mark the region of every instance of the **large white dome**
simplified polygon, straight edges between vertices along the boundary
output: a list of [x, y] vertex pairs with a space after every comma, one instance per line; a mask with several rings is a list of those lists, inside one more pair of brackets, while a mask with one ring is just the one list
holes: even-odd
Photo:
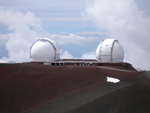
[[102, 41], [98, 46], [96, 50], [96, 59], [102, 62], [123, 62], [124, 56], [124, 52], [123, 47], [119, 44], [118, 40], [112, 39], [106, 39]]
[[60, 56], [60, 52], [59, 47], [56, 43], [56, 42], [48, 38], [41, 38], [39, 39], [35, 42], [33, 43], [30, 49], [30, 58], [32, 58], [34, 62], [35, 61], [40, 61], [49, 60], [47, 61], [52, 60], [58, 60]]

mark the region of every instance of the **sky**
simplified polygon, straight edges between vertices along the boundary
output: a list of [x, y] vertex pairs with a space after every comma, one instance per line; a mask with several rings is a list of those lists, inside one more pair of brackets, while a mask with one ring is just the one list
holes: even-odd
[[74, 58], [95, 59], [95, 53], [96, 49], [100, 42], [104, 39], [110, 38], [119, 40], [124, 49], [125, 56], [124, 61], [132, 64], [135, 66], [145, 70], [150, 69], [150, 31], [150, 0], [28, 0], [12, 0], [14, 1], [6, 0], [0, 0], [0, 60], [14, 61], [19, 62], [27, 62], [31, 61], [29, 52], [33, 42], [40, 38], [49, 38], [57, 42], [61, 50], [61, 58]]

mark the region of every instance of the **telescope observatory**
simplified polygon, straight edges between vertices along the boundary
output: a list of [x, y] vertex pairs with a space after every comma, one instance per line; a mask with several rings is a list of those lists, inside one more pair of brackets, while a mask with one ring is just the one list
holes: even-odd
[[59, 59], [60, 57], [60, 51], [59, 47], [56, 42], [48, 38], [41, 38], [39, 39], [35, 42], [33, 43], [30, 49], [30, 58], [34, 59], [32, 60], [35, 61], [54, 61]]
[[98, 46], [96, 50], [96, 58], [98, 61], [105, 62], [123, 62], [124, 56], [124, 52], [123, 48], [118, 41], [119, 40], [111, 39], [106, 39], [102, 41]]

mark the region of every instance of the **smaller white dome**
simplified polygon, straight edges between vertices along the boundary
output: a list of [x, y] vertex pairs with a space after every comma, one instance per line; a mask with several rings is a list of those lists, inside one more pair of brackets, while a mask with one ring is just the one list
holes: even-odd
[[35, 61], [41, 61], [48, 60], [46, 61], [53, 60], [58, 60], [60, 56], [60, 52], [59, 47], [56, 43], [56, 42], [48, 38], [41, 38], [39, 39], [35, 42], [33, 43], [30, 49], [30, 58], [32, 58], [34, 62]]
[[96, 50], [96, 59], [102, 62], [123, 62], [124, 56], [124, 52], [123, 47], [119, 44], [118, 40], [112, 39], [106, 39], [102, 41], [98, 46]]

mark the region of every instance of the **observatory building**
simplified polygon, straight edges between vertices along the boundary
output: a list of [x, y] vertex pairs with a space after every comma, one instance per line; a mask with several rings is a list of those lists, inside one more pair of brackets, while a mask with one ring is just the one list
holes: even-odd
[[124, 52], [123, 47], [119, 44], [118, 40], [112, 39], [106, 39], [102, 41], [98, 46], [96, 52], [96, 59], [101, 62], [117, 62], [115, 63], [119, 62], [123, 62], [124, 56]]
[[41, 38], [39, 39], [35, 42], [33, 43], [30, 49], [30, 58], [34, 59], [32, 60], [35, 61], [54, 61], [59, 59], [60, 55], [60, 51], [59, 47], [56, 42], [48, 38]]
[[43, 62], [44, 64], [51, 65], [66, 65], [64, 64], [71, 65], [69, 64], [83, 66], [90, 65], [88, 66], [92, 65], [95, 66], [100, 64], [98, 63], [118, 63], [123, 62], [124, 55], [124, 51], [122, 46], [119, 44], [118, 40], [112, 39], [106, 39], [101, 42], [98, 46], [96, 50], [96, 59], [85, 59], [87, 60], [79, 59], [60, 59], [60, 52], [59, 47], [56, 43], [56, 42], [48, 38], [41, 38], [39, 39], [33, 43], [30, 49], [30, 58], [32, 58], [32, 61], [35, 62]]

